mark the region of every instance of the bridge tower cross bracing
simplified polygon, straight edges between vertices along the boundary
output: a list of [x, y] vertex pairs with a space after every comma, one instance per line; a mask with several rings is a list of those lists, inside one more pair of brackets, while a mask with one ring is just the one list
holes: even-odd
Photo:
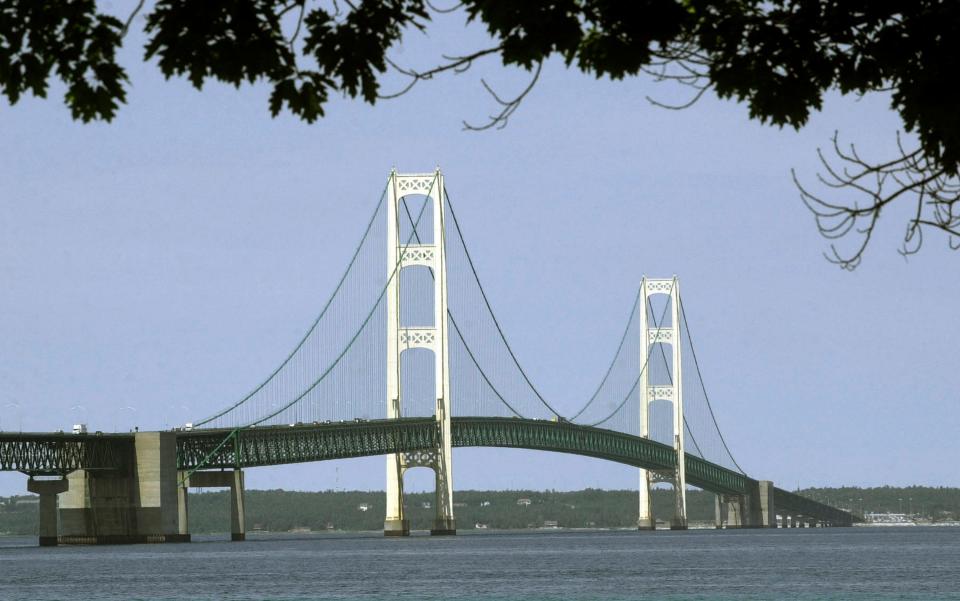
[[[435, 414], [439, 436], [437, 447], [409, 453], [390, 454], [386, 457], [387, 497], [384, 534], [388, 536], [409, 535], [409, 522], [403, 513], [403, 475], [406, 470], [415, 467], [428, 467], [434, 471], [436, 478], [435, 501], [436, 515], [431, 535], [456, 534], [452, 500], [452, 435], [447, 320], [447, 294], [444, 219], [444, 193], [443, 176], [438, 168], [433, 174], [398, 174], [395, 169], [391, 172], [387, 193], [387, 266], [389, 279], [387, 295], [387, 419], [395, 419], [401, 416], [400, 356], [406, 349], [423, 348], [432, 351], [435, 363]], [[401, 322], [400, 272], [411, 266], [425, 266], [433, 272], [433, 326], [405, 327]], [[408, 239], [401, 239], [401, 222], [407, 215], [400, 212], [400, 203], [405, 195], [427, 196], [432, 208], [432, 242], [416, 243]]]
[[[675, 276], [671, 279], [655, 279], [644, 277], [641, 282], [640, 333], [641, 338], [640, 377], [640, 427], [641, 437], [650, 438], [649, 404], [659, 400], [669, 401], [672, 405], [673, 445], [678, 460], [674, 470], [653, 470], [640, 469], [638, 530], [655, 530], [656, 523], [652, 507], [651, 489], [654, 483], [664, 481], [672, 483], [674, 491], [674, 513], [670, 525], [671, 529], [687, 529], [684, 424], [680, 339], [679, 290], [679, 279]], [[671, 349], [670, 382], [650, 385], [650, 363], [656, 361], [654, 344], [670, 345]], [[648, 313], [651, 309], [650, 298], [656, 295], [667, 295], [670, 313], [670, 326], [660, 324], [650, 325]]]

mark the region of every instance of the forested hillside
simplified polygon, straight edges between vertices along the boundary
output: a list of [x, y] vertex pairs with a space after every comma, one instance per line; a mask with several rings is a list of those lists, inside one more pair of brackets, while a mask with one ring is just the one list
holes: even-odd
[[[492, 529], [540, 528], [555, 526], [569, 528], [630, 528], [636, 524], [638, 499], [636, 490], [611, 491], [588, 489], [568, 492], [517, 490], [513, 491], [455, 491], [454, 508], [459, 530], [483, 526]], [[380, 530], [383, 524], [385, 498], [383, 492], [352, 491], [298, 492], [278, 490], [250, 490], [245, 493], [247, 531], [260, 530], [282, 532], [298, 529], [321, 530]], [[849, 488], [816, 488], [799, 491], [811, 498], [856, 512], [905, 513], [924, 520], [947, 521], [960, 519], [960, 488], [905, 487]], [[189, 519], [191, 533], [229, 532], [229, 500], [227, 490], [214, 492], [194, 492], [189, 495]], [[37, 526], [37, 507], [35, 495], [0, 498], [0, 534], [35, 534]], [[413, 529], [429, 529], [434, 515], [432, 492], [406, 495], [406, 512]], [[711, 522], [714, 518], [714, 494], [691, 490], [688, 494], [688, 515], [691, 522]], [[667, 521], [672, 513], [672, 492], [658, 489], [654, 494], [654, 510], [658, 520]]]

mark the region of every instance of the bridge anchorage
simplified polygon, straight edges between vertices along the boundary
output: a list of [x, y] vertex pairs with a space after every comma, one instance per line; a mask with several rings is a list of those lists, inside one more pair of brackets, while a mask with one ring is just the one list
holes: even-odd
[[299, 343], [270, 375], [245, 396], [214, 414], [175, 431], [95, 434], [0, 432], [0, 468], [30, 475], [28, 490], [39, 494], [40, 545], [190, 541], [188, 493], [190, 487], [227, 487], [231, 492], [231, 540], [245, 540], [244, 470], [256, 467], [369, 456], [386, 457], [385, 536], [406, 536], [411, 529], [404, 512], [403, 478], [410, 469], [427, 468], [435, 472], [435, 514], [431, 534], [454, 535], [452, 448], [457, 447], [503, 447], [574, 454], [611, 461], [639, 469], [638, 530], [656, 530], [650, 488], [664, 482], [673, 487], [672, 529], [687, 529], [686, 487], [694, 486], [716, 494], [715, 527], [732, 528], [853, 524], [854, 515], [748, 477], [732, 457], [714, 416], [696, 358], [677, 278], [642, 280], [619, 346], [595, 392], [575, 414], [564, 418], [536, 388], [509, 345], [479, 280], [439, 170], [428, 174], [391, 174], [362, 238], [332, 295]]

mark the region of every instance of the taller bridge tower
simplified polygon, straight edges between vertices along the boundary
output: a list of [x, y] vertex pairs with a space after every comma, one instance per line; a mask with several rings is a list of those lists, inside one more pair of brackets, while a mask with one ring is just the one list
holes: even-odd
[[[638, 528], [642, 530], [654, 530], [656, 525], [652, 507], [651, 488], [655, 482], [670, 482], [674, 490], [674, 513], [670, 525], [671, 529], [686, 529], [686, 472], [685, 467], [684, 418], [681, 361], [681, 340], [679, 306], [679, 280], [675, 276], [671, 279], [652, 279], [644, 277], [641, 283], [640, 332], [641, 339], [640, 407], [640, 433], [643, 438], [650, 438], [650, 404], [659, 401], [671, 402], [673, 443], [677, 459], [675, 469], [654, 471], [641, 468], [639, 472], [640, 483]], [[663, 346], [669, 346], [671, 360], [667, 371], [668, 381], [650, 383], [650, 365], [656, 353], [664, 352]], [[651, 328], [650, 317], [658, 318], [652, 311], [651, 296], [666, 295], [668, 306], [663, 309], [663, 317], [669, 316], [669, 323], [656, 323]], [[662, 345], [659, 349], [653, 345]]]
[[[435, 418], [439, 434], [437, 447], [414, 452], [389, 454], [386, 458], [387, 496], [384, 534], [388, 536], [404, 536], [409, 534], [409, 521], [405, 518], [403, 504], [403, 477], [406, 470], [416, 467], [427, 467], [435, 472], [435, 501], [436, 515], [431, 535], [456, 534], [452, 500], [452, 456], [451, 411], [447, 319], [447, 293], [444, 233], [444, 186], [442, 173], [437, 169], [433, 174], [400, 174], [393, 170], [389, 179], [387, 193], [387, 351], [387, 419], [395, 419], [401, 416], [401, 357], [404, 351], [419, 348], [430, 350], [434, 358]], [[401, 324], [401, 274], [403, 269], [422, 265], [431, 271], [433, 282], [433, 324]], [[400, 210], [404, 196], [425, 196], [432, 211], [432, 240], [424, 244], [416, 233], [419, 220]], [[407, 218], [412, 223], [413, 235], [401, 237], [401, 225]]]

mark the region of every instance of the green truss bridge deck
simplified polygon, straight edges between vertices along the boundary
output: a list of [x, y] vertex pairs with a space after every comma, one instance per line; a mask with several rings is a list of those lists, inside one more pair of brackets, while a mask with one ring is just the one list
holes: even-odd
[[[177, 432], [177, 463], [180, 470], [247, 468], [379, 455], [436, 448], [440, 434], [435, 419], [428, 417], [258, 427], [243, 429], [201, 429]], [[648, 469], [669, 469], [676, 465], [675, 450], [662, 443], [623, 433], [565, 422], [495, 417], [461, 417], [452, 419], [453, 446], [518, 448], [576, 454]], [[65, 474], [78, 469], [118, 469], [134, 437], [124, 434], [0, 433], [0, 470], [19, 471], [33, 475]], [[718, 494], [744, 494], [754, 481], [747, 476], [687, 453], [685, 458], [688, 483]], [[835, 523], [849, 523], [855, 519], [851, 514], [778, 488], [775, 492], [776, 507], [829, 518]]]

